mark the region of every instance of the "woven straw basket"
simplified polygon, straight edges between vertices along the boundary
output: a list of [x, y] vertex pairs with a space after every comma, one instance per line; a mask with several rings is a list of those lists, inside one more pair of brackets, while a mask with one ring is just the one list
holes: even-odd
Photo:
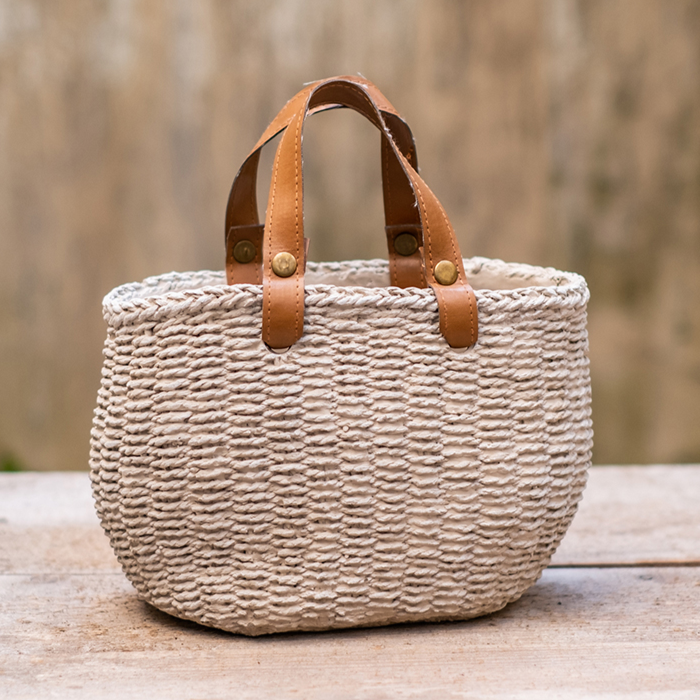
[[495, 611], [518, 598], [540, 575], [570, 524], [585, 484], [592, 441], [586, 323], [587, 287], [577, 274], [479, 258], [459, 260], [458, 268], [469, 280], [478, 311], [478, 342], [452, 348], [443, 331], [443, 311], [433, 286], [401, 288], [392, 284], [392, 267], [385, 260], [308, 264], [304, 274], [303, 333], [284, 351], [260, 337], [266, 311], [266, 268], [261, 266], [262, 284], [234, 283], [219, 272], [173, 273], [116, 288], [103, 300], [108, 325], [103, 374], [92, 434], [91, 475], [98, 514], [125, 573], [142, 599], [164, 611], [202, 624], [251, 635], [416, 621], [465, 619]]

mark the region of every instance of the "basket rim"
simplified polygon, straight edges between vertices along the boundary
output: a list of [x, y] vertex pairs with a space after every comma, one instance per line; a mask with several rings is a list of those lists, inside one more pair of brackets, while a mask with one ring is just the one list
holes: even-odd
[[[249, 284], [227, 285], [222, 270], [201, 270], [182, 272], [170, 272], [145, 278], [142, 282], [129, 282], [113, 288], [103, 299], [103, 310], [106, 315], [118, 314], [151, 306], [161, 306], [168, 303], [210, 299], [225, 297], [233, 301], [245, 297], [249, 300], [256, 300], [262, 297], [262, 286]], [[524, 284], [504, 289], [475, 288], [476, 301], [483, 303], [547, 297], [567, 298], [572, 297], [580, 298], [585, 303], [589, 296], [586, 280], [578, 273], [520, 263], [508, 263], [498, 259], [474, 257], [464, 259], [465, 270], [469, 279], [483, 273], [501, 276], [511, 281], [522, 280]], [[379, 298], [387, 302], [404, 303], [409, 300], [421, 306], [435, 305], [434, 292], [429, 288], [401, 288], [390, 286], [364, 286], [306, 282], [305, 289], [308, 303], [312, 304], [328, 296], [352, 298], [355, 303], [362, 303], [363, 298], [374, 303]], [[388, 261], [380, 259], [332, 262], [308, 262], [306, 274], [388, 274]], [[541, 281], [536, 284], [528, 284], [533, 278]]]

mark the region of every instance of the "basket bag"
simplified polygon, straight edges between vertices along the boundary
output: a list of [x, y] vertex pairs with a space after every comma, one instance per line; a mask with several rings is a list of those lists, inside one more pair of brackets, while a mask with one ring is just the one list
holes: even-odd
[[[592, 441], [586, 323], [587, 286], [580, 275], [484, 258], [462, 259], [456, 237], [443, 208], [418, 173], [411, 130], [373, 84], [354, 76], [313, 82], [286, 104], [243, 164], [233, 184], [226, 214], [226, 272], [170, 273], [113, 289], [102, 302], [108, 331], [91, 444], [91, 476], [97, 511], [122, 567], [141, 599], [172, 615], [246, 635], [421, 621], [461, 620], [496, 611], [517, 598], [538, 579], [570, 523], [584, 488]], [[380, 130], [388, 260], [306, 264], [302, 183], [302, 134], [307, 114], [341, 106], [353, 108]], [[254, 189], [261, 147], [280, 131], [264, 225], [259, 223]]]

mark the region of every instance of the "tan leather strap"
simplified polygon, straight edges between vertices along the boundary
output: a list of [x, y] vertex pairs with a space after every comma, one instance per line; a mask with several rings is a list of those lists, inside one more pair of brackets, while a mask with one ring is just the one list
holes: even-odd
[[[239, 263], [233, 253], [236, 244], [243, 240], [255, 241], [243, 238], [246, 231], [254, 232], [257, 241], [258, 211], [256, 199], [256, 184], [260, 153], [263, 146], [287, 127], [294, 116], [303, 106], [312, 90], [323, 81], [318, 81], [305, 87], [286, 104], [265, 131], [243, 164], [233, 182], [226, 211], [226, 271], [228, 284], [246, 283], [261, 284], [262, 278], [259, 254], [245, 264]], [[414, 286], [426, 287], [420, 257], [417, 252], [407, 255], [397, 253], [394, 247], [395, 237], [402, 232], [413, 232], [420, 244], [422, 240], [422, 230], [413, 192], [396, 155], [383, 137], [382, 142], [382, 177], [390, 266], [391, 284], [402, 287]], [[385, 123], [404, 154], [416, 169], [418, 163], [411, 129], [377, 88], [366, 79], [354, 76], [341, 76], [341, 80], [359, 85], [366, 89], [382, 112]], [[345, 106], [328, 101], [315, 105], [309, 112], [314, 113]]]
[[[423, 245], [420, 250], [427, 282], [436, 294], [439, 309], [441, 333], [452, 347], [467, 347], [476, 343], [478, 331], [477, 309], [475, 296], [467, 281], [456, 237], [444, 210], [435, 196], [399, 149], [385, 123], [381, 112], [365, 87], [339, 77], [315, 84], [308, 92], [304, 106], [292, 119], [282, 137], [275, 156], [265, 226], [263, 265], [263, 339], [271, 348], [289, 347], [300, 338], [303, 330], [304, 304], [303, 265], [298, 265], [294, 273], [284, 278], [273, 271], [273, 262], [280, 253], [291, 254], [298, 261], [302, 260], [303, 234], [302, 128], [307, 115], [316, 105], [332, 102], [345, 105], [361, 113], [379, 128], [386, 142], [400, 163], [404, 176], [409, 182], [416, 201], [423, 233]], [[454, 271], [456, 278], [452, 284], [439, 284], [437, 270], [438, 262]]]

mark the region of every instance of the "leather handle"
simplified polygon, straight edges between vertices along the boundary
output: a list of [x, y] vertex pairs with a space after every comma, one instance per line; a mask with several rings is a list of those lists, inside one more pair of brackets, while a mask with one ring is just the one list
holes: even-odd
[[[262, 278], [261, 261], [262, 227], [259, 222], [256, 195], [257, 170], [262, 147], [287, 127], [313, 90], [324, 81], [318, 81], [308, 85], [286, 104], [267, 128], [242, 165], [234, 180], [227, 205], [225, 231], [227, 284], [247, 283], [261, 284]], [[398, 254], [393, 243], [398, 233], [412, 231], [420, 244], [422, 237], [419, 215], [411, 187], [394, 152], [382, 137], [382, 177], [387, 241], [389, 252], [391, 285], [403, 287], [426, 287], [418, 252]], [[417, 169], [416, 149], [411, 130], [395, 109], [371, 82], [357, 76], [341, 76], [341, 80], [362, 86], [371, 96], [382, 113], [385, 123], [406, 158]], [[234, 251], [241, 242], [252, 246], [255, 256], [244, 258], [248, 262], [242, 263]], [[346, 106], [330, 101], [314, 105], [308, 113], [315, 113]]]
[[315, 84], [307, 93], [304, 105], [293, 117], [282, 137], [276, 153], [268, 203], [263, 250], [263, 340], [272, 348], [289, 347], [300, 338], [303, 330], [304, 304], [304, 265], [297, 264], [292, 274], [282, 275], [275, 271], [273, 261], [290, 255], [300, 263], [304, 243], [303, 226], [302, 136], [305, 118], [316, 105], [332, 102], [345, 105], [361, 113], [379, 128], [388, 147], [392, 150], [413, 193], [423, 233], [423, 246], [419, 248], [427, 283], [436, 294], [439, 310], [441, 332], [451, 347], [469, 347], [477, 341], [478, 321], [475, 295], [467, 280], [454, 231], [441, 204], [397, 146], [374, 99], [362, 85], [339, 77]]

